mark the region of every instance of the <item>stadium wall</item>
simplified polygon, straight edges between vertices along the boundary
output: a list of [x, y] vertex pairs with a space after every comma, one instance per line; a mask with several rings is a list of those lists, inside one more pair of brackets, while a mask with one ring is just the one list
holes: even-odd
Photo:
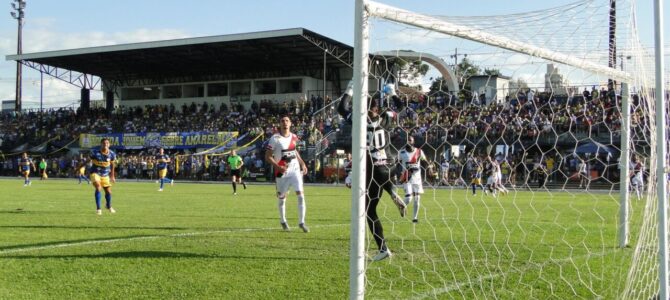
[[[258, 103], [263, 100], [270, 100], [281, 103], [285, 102], [307, 100], [312, 95], [323, 95], [323, 79], [304, 76], [300, 77], [270, 78], [226, 81], [200, 82], [189, 82], [174, 84], [125, 86], [116, 88], [114, 92], [114, 107], [133, 107], [149, 105], [168, 105], [172, 104], [178, 107], [184, 104], [190, 105], [192, 103], [199, 104], [206, 103], [213, 106], [217, 109], [223, 104], [230, 108], [231, 103], [241, 104], [245, 109], [249, 108], [254, 101]], [[333, 98], [339, 97], [340, 92], [330, 80], [326, 84], [326, 94]], [[223, 87], [224, 92], [212, 93], [212, 86]], [[348, 82], [340, 83], [340, 89], [344, 88]], [[268, 88], [274, 92], [268, 92]]]

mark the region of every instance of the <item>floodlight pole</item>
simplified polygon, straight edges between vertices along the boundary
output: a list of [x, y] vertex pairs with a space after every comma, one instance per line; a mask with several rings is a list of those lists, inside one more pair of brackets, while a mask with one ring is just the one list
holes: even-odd
[[656, 132], [656, 172], [658, 204], [658, 226], [659, 248], [659, 299], [668, 299], [669, 294], [668, 289], [668, 223], [667, 219], [668, 215], [667, 188], [667, 173], [665, 169], [666, 161], [666, 145], [667, 141], [666, 132], [667, 128], [665, 95], [664, 90], [664, 63], [663, 14], [663, 1], [659, 0], [654, 0], [655, 50], [655, 80]]
[[349, 299], [364, 299], [365, 285], [365, 208], [366, 148], [366, 128], [363, 123], [367, 121], [366, 115], [368, 82], [368, 50], [369, 27], [367, 22], [368, 14], [365, 9], [367, 0], [355, 0], [355, 30], [353, 82], [352, 109], [352, 189], [351, 204], [350, 261], [349, 276], [350, 284]]
[[[22, 55], [22, 27], [24, 15], [24, 11], [26, 4], [26, 0], [13, 0], [12, 6], [15, 11], [11, 12], [12, 17], [17, 20], [18, 24], [17, 43], [17, 55]], [[22, 109], [22, 65], [20, 60], [17, 60], [16, 78], [15, 103], [15, 111], [20, 112]]]
[[[616, 41], [616, 0], [610, 0], [610, 6], [608, 15], [609, 25], [609, 37], [608, 42], [609, 46], [608, 61], [608, 67], [612, 68], [616, 68], [616, 58], [617, 54]], [[608, 79], [608, 90], [615, 90], [616, 85], [616, 81], [612, 79]]]

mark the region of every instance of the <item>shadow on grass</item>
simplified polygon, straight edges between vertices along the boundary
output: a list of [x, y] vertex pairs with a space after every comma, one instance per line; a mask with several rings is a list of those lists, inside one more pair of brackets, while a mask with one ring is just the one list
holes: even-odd
[[[269, 233], [276, 236], [277, 232], [285, 235], [281, 239], [285, 241], [300, 241], [307, 237], [314, 241], [331, 242], [340, 243], [348, 241], [349, 237], [322, 237], [311, 235], [307, 235], [296, 230], [289, 232], [280, 231], [282, 229], [270, 230], [260, 228], [256, 230], [249, 230], [249, 228], [222, 228], [219, 230], [211, 230], [209, 231], [189, 233], [161, 234], [156, 235], [150, 234], [143, 234], [113, 237], [81, 239], [62, 241], [56, 241], [6, 246], [0, 246], [0, 257], [10, 257], [6, 254], [20, 252], [38, 250], [46, 248], [58, 248], [74, 246], [78, 246], [86, 244], [94, 244], [111, 243], [119, 241], [165, 238], [186, 238], [201, 239], [211, 234], [224, 233], [247, 233], [247, 235], [240, 237], [246, 240], [257, 240], [261, 243], [267, 242], [269, 238], [265, 235], [259, 236], [248, 235], [248, 233], [256, 232], [265, 234]], [[16, 226], [0, 226], [0, 228], [8, 228]], [[147, 227], [129, 227], [133, 229], [145, 228]], [[275, 248], [271, 244], [264, 247]], [[65, 229], [70, 227], [62, 226]], [[124, 227], [115, 227], [119, 229]], [[235, 239], [235, 237], [227, 237], [230, 238]], [[320, 249], [319, 246], [314, 249]]]
[[129, 236], [124, 236], [113, 238], [105, 237], [107, 238], [87, 239], [72, 240], [62, 241], [56, 241], [39, 243], [29, 244], [25, 244], [2, 247], [0, 247], [0, 255], [2, 255], [2, 252], [16, 249], [48, 247], [53, 246], [54, 248], [59, 246], [83, 244], [84, 243], [107, 242], [119, 240], [124, 240], [145, 238], [149, 238], [156, 237], [155, 235], [131, 235]]
[[115, 252], [96, 254], [59, 255], [27, 255], [5, 256], [3, 258], [22, 259], [67, 259], [90, 258], [212, 258], [217, 256], [182, 252], [154, 251], [125, 251], [123, 252]]
[[166, 215], [165, 217], [174, 218], [205, 218], [234, 219], [240, 219], [261, 220], [278, 220], [278, 217], [262, 217], [249, 215], [237, 216], [218, 215], [210, 214], [199, 213], [195, 213], [191, 215], [177, 214]]
[[293, 260], [298, 261], [319, 260], [307, 257], [267, 256], [260, 256], [220, 255], [216, 255], [181, 252], [157, 251], [125, 251], [123, 252], [115, 252], [96, 254], [59, 255], [13, 255], [3, 256], [3, 259], [61, 259], [112, 258], [196, 258], [219, 259], [237, 259], [260, 260]]
[[39, 210], [35, 209], [35, 210], [26, 209], [18, 208], [20, 209], [4, 210], [0, 210], [0, 214], [17, 214], [15, 215], [24, 214], [31, 214], [50, 215], [61, 214], [64, 212], [52, 210]]
[[25, 210], [21, 208], [16, 208], [18, 209], [8, 210], [0, 210], [0, 214], [22, 214], [29, 213], [33, 213], [35, 212]]
[[186, 230], [191, 228], [175, 227], [144, 227], [140, 226], [136, 227], [128, 226], [85, 226], [63, 225], [0, 225], [0, 228], [12, 228], [19, 229], [23, 228], [30, 229], [109, 229], [113, 230], [120, 229], [126, 229], [149, 230]]
[[[252, 220], [271, 220], [273, 225], [271, 226], [277, 226], [277, 228], [281, 228], [280, 223], [278, 216], [256, 216], [249, 214], [240, 214], [238, 215], [231, 215], [219, 216], [219, 218], [224, 219], [229, 219]], [[308, 225], [312, 222], [327, 223], [336, 223], [349, 222], [349, 220], [345, 220], [341, 218], [328, 218], [310, 217], [307, 223]], [[291, 226], [291, 222], [298, 223], [293, 219], [289, 219], [288, 221]], [[211, 216], [202, 216], [209, 218]], [[198, 215], [193, 217], [199, 217]], [[185, 217], [184, 215], [180, 217]]]

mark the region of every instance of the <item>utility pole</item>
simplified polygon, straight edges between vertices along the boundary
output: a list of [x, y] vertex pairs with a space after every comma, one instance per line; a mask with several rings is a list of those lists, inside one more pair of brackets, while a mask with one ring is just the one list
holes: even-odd
[[465, 59], [467, 56], [467, 54], [459, 54], [457, 48], [455, 48], [455, 53], [449, 57], [454, 58], [454, 72], [455, 76], [459, 83], [461, 82], [460, 78], [458, 74], [458, 59], [459, 55], [464, 57]]
[[[16, 11], [11, 11], [11, 16], [18, 21], [17, 53], [17, 55], [22, 55], [22, 29], [24, 14], [24, 10], [26, 6], [26, 0], [15, 0], [11, 4], [12, 8]], [[16, 80], [16, 92], [15, 107], [15, 111], [20, 112], [22, 109], [22, 65], [20, 61], [17, 61]]]

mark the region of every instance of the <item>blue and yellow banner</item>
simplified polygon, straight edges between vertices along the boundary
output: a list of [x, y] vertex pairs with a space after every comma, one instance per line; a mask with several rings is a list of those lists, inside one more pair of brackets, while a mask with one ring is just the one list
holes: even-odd
[[179, 149], [208, 148], [215, 147], [230, 140], [231, 139], [238, 136], [238, 132], [150, 132], [146, 133], [121, 133], [99, 134], [81, 134], [79, 140], [79, 144], [81, 148], [91, 148], [98, 147], [102, 138], [109, 138], [112, 149], [138, 149], [162, 147], [166, 149]]

